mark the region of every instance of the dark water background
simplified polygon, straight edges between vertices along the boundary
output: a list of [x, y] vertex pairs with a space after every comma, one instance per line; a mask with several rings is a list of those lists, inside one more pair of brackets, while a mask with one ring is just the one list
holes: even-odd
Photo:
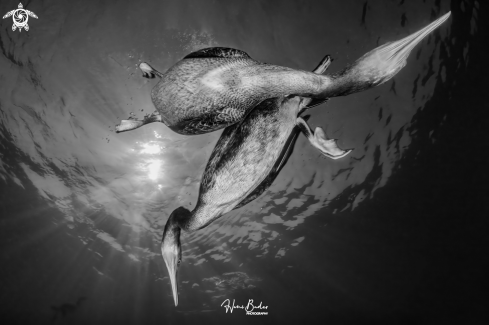
[[[24, 1], [24, 7], [38, 15], [39, 19], [29, 18], [30, 32], [11, 31], [11, 18], [0, 21], [0, 318], [11, 324], [71, 324], [292, 323], [323, 320], [331, 324], [485, 324], [487, 320], [487, 264], [488, 104], [487, 73], [488, 7], [483, 1], [406, 0], [386, 1], [47, 1]], [[195, 137], [178, 136], [161, 124], [152, 124], [128, 133], [114, 134], [114, 126], [132, 113], [138, 118], [155, 110], [148, 95], [155, 82], [141, 77], [136, 65], [143, 60], [164, 71], [187, 53], [210, 45], [241, 48], [260, 61], [311, 70], [327, 52], [335, 58], [330, 71], [337, 71], [379, 44], [405, 37], [451, 9], [452, 17], [413, 51], [404, 70], [387, 84], [360, 94], [335, 99], [311, 110], [311, 126], [321, 126], [345, 148], [355, 147], [353, 154], [338, 161], [324, 159], [301, 135], [291, 158], [270, 189], [254, 202], [226, 216], [200, 232], [183, 237], [184, 258], [180, 274], [180, 305], [175, 309], [158, 244], [169, 213], [180, 204], [190, 208], [195, 204], [200, 178], [208, 158], [221, 132]], [[241, 309], [227, 314], [221, 304], [227, 298], [245, 305], [250, 298], [267, 306], [268, 316], [246, 316]], [[17, 1], [1, 0], [0, 14], [18, 7]]]

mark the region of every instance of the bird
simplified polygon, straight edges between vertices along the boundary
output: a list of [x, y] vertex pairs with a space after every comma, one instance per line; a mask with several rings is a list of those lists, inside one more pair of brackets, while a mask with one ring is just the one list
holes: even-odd
[[[255, 107], [266, 99], [293, 96], [313, 98], [319, 100], [332, 97], [343, 96], [362, 91], [385, 83], [398, 73], [406, 64], [406, 60], [412, 49], [434, 30], [450, 17], [450, 11], [422, 29], [398, 41], [387, 43], [367, 53], [338, 73], [330, 75], [321, 75], [305, 71], [263, 63], [252, 59], [246, 52], [236, 49], [220, 47], [205, 48], [188, 54], [164, 73], [158, 71], [143, 61], [139, 66], [145, 78], [161, 78], [151, 91], [152, 101], [158, 112], [159, 120], [175, 132], [186, 135], [194, 135], [203, 134], [218, 130], [242, 121]], [[142, 125], [125, 120], [115, 127], [117, 132], [123, 132]]]
[[[297, 136], [301, 130], [312, 145], [328, 158], [337, 159], [347, 156], [352, 150], [343, 150], [337, 146], [336, 139], [327, 139], [323, 130], [319, 127], [313, 132], [307, 123], [307, 119], [298, 116], [305, 110], [328, 99], [313, 99], [304, 96], [288, 95], [263, 100], [243, 120], [226, 128], [221, 135], [210, 157], [204, 172], [196, 205], [192, 211], [182, 207], [175, 209], [169, 217], [165, 226], [161, 246], [161, 252], [169, 274], [175, 306], [178, 306], [178, 270], [182, 260], [182, 253], [180, 237], [182, 231], [193, 232], [206, 227], [214, 221], [232, 210], [242, 207], [262, 194], [272, 183], [290, 156]], [[414, 46], [431, 31], [448, 18], [449, 13], [420, 31], [397, 42], [390, 43], [368, 53], [350, 67], [344, 70], [341, 83], [335, 86], [337, 90], [334, 94], [356, 91], [381, 84], [394, 75], [406, 64], [406, 57]], [[318, 76], [326, 70], [332, 60], [327, 55], [313, 73]], [[390, 67], [390, 73], [379, 74], [379, 71], [385, 71], [386, 61]], [[377, 75], [376, 79], [371, 79], [368, 75]], [[367, 76], [368, 81], [362, 81]]]
[[[182, 257], [180, 238], [181, 230], [191, 232], [205, 227], [229, 211], [239, 208], [256, 199], [272, 184], [292, 153], [295, 142], [301, 131], [305, 134], [311, 144], [325, 156], [334, 159], [345, 158], [353, 149], [343, 150], [339, 148], [335, 139], [326, 139], [323, 130], [319, 127], [313, 132], [306, 121], [310, 116], [298, 117], [300, 113], [323, 102], [297, 96], [290, 96], [264, 100], [243, 121], [230, 126], [224, 130], [215, 146], [204, 171], [195, 208], [191, 211], [183, 207], [176, 208], [170, 216], [165, 227], [161, 247], [162, 254], [169, 273], [175, 305], [178, 306], [178, 294], [177, 273]], [[331, 63], [331, 58], [328, 54], [314, 70], [314, 73], [323, 73]]]
[[[336, 80], [335, 91], [321, 97], [313, 98], [307, 94], [285, 94], [263, 99], [246, 114], [245, 118], [227, 126], [221, 135], [210, 157], [203, 175], [196, 207], [191, 211], [183, 207], [176, 208], [170, 215], [164, 228], [161, 246], [161, 252], [169, 274], [175, 306], [178, 306], [178, 270], [182, 260], [180, 235], [182, 231], [191, 232], [204, 228], [230, 211], [241, 207], [255, 199], [270, 186], [291, 155], [296, 139], [301, 131], [312, 145], [320, 151], [323, 155], [332, 159], [340, 159], [349, 154], [352, 149], [344, 150], [338, 147], [336, 139], [327, 139], [322, 128], [318, 127], [313, 131], [307, 123], [308, 116], [299, 117], [306, 109], [323, 103], [331, 96], [343, 95], [380, 85], [396, 74], [406, 63], [406, 59], [413, 47], [450, 16], [449, 12], [423, 29], [399, 41], [385, 44], [367, 53], [354, 63], [332, 78]], [[131, 120], [122, 121], [116, 129], [120, 132], [131, 130], [153, 122], [162, 122], [168, 125], [168, 118], [156, 104], [157, 111], [145, 117], [143, 121]], [[232, 56], [239, 58], [247, 57], [246, 53], [237, 50], [224, 48], [212, 48], [195, 52], [189, 56], [195, 59], [208, 59], [210, 53], [214, 55], [219, 54], [226, 64]], [[321, 76], [332, 61], [327, 55], [312, 73], [317, 76]], [[162, 79], [166, 77], [143, 62], [140, 67], [146, 77], [158, 76]], [[204, 127], [201, 123], [193, 126]]]

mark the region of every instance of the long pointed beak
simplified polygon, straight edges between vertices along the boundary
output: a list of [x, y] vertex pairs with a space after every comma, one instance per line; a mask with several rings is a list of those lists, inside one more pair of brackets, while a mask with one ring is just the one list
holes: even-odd
[[386, 44], [385, 49], [393, 53], [400, 53], [403, 58], [406, 58], [414, 47], [418, 44], [429, 34], [438, 27], [450, 17], [451, 12], [449, 12], [442, 16], [427, 26], [420, 30], [398, 41], [396, 41]]
[[342, 96], [361, 91], [380, 85], [386, 82], [396, 75], [407, 63], [407, 58], [414, 47], [418, 44], [429, 34], [438, 27], [450, 17], [451, 13], [449, 12], [427, 26], [416, 32], [400, 40], [387, 43], [378, 47], [367, 53], [333, 78], [321, 95], [321, 98], [337, 96]]
[[175, 272], [174, 274], [170, 275], [170, 279], [172, 288], [172, 292], [174, 300], [175, 306], [178, 306], [178, 285], [177, 281], [176, 274]]
[[170, 262], [169, 263], [165, 260], [171, 284], [173, 297], [174, 299], [175, 306], [178, 306], [178, 290], [177, 273], [178, 267], [176, 263]]

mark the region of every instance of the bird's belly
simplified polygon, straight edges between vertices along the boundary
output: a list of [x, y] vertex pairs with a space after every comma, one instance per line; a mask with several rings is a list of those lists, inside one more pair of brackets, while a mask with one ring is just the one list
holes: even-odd
[[202, 192], [202, 203], [219, 210], [222, 214], [230, 211], [255, 190], [270, 173], [282, 152], [287, 141], [295, 126], [297, 110], [283, 109], [278, 108], [271, 113], [261, 112], [258, 105], [237, 129], [227, 147], [222, 149], [222, 153], [215, 162], [215, 168], [206, 169], [206, 173], [212, 173], [213, 183]]
[[206, 193], [202, 197], [203, 206], [211, 212], [210, 215], [220, 216], [232, 210], [256, 188], [265, 178], [270, 172], [276, 160], [280, 153], [280, 149], [269, 153], [262, 159], [258, 159], [252, 164], [241, 162], [233, 164], [229, 164], [226, 169], [223, 169], [215, 179], [215, 183], [211, 190]]

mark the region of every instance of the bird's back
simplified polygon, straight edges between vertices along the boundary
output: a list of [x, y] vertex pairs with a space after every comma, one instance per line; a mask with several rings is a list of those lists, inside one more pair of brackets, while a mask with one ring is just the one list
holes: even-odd
[[246, 101], [251, 101], [245, 98], [244, 90], [241, 84], [244, 75], [252, 73], [252, 68], [261, 64], [248, 57], [236, 57], [225, 58], [208, 57], [204, 58], [186, 58], [180, 61], [168, 70], [153, 89], [151, 95], [153, 103], [163, 117], [165, 124], [171, 127], [185, 120], [200, 117], [218, 108], [225, 108], [231, 105], [240, 106], [247, 105]]

